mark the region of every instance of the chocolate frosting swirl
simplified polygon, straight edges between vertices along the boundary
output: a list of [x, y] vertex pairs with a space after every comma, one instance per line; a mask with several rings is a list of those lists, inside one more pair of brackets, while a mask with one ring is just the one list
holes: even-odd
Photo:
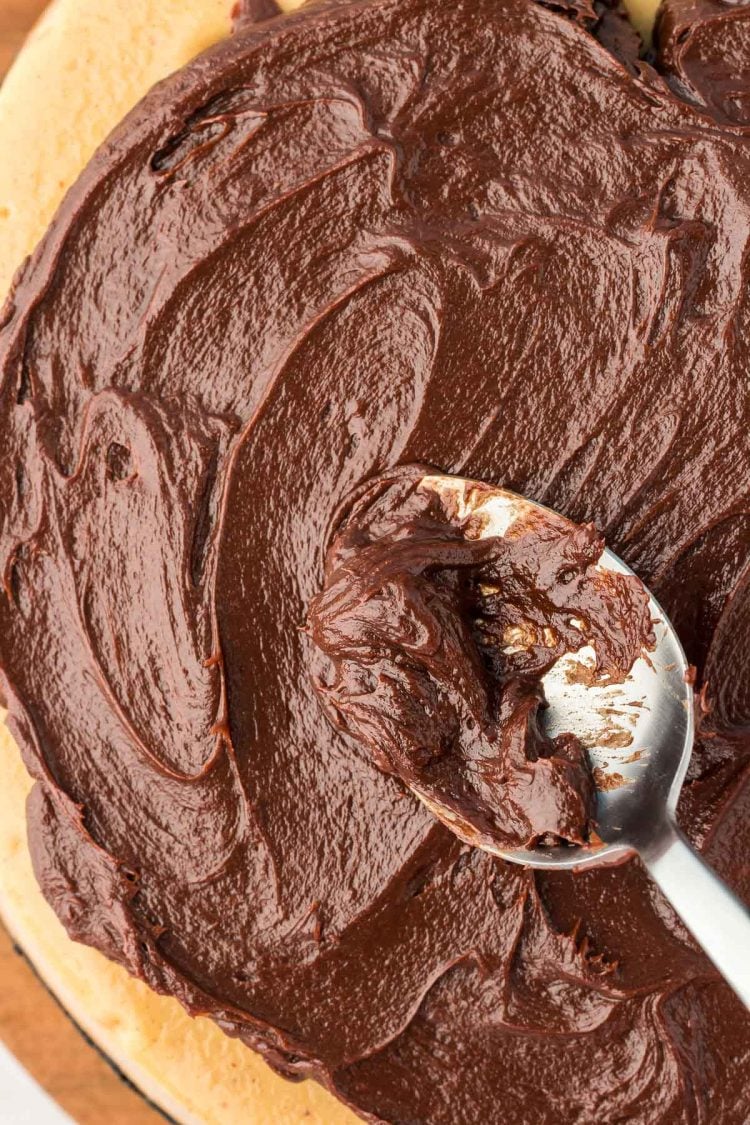
[[654, 642], [648, 597], [639, 579], [599, 568], [604, 542], [593, 527], [577, 525], [541, 508], [529, 510], [501, 535], [484, 535], [480, 505], [493, 491], [473, 484], [467, 510], [430, 484], [424, 466], [403, 466], [357, 491], [327, 553], [324, 590], [312, 600], [308, 628], [320, 659], [313, 661], [315, 687], [327, 715], [339, 731], [367, 746], [378, 768], [399, 777], [467, 843], [497, 849], [522, 849], [540, 844], [586, 844], [592, 837], [596, 807], [594, 777], [584, 746], [572, 729], [551, 738], [544, 730], [544, 676], [564, 654], [593, 646], [595, 663], [590, 672], [591, 683], [622, 683], [638, 657]]
[[393, 465], [418, 461], [511, 488], [598, 528], [666, 605], [698, 670], [704, 720], [680, 814], [685, 827], [739, 894], [750, 899], [750, 595], [750, 406], [748, 398], [750, 139], [742, 120], [749, 88], [744, 8], [668, 6], [654, 70], [617, 34], [618, 59], [597, 40], [590, 6], [552, 9], [523, 0], [360, 0], [268, 20], [210, 51], [151, 93], [105, 144], [66, 200], [40, 248], [18, 277], [0, 335], [0, 662], [14, 730], [36, 783], [29, 802], [30, 841], [40, 885], [69, 931], [262, 1051], [284, 1073], [321, 1079], [365, 1118], [390, 1122], [747, 1122], [750, 1021], [635, 864], [578, 875], [532, 875], [465, 846], [325, 720], [309, 676], [313, 646], [301, 627], [323, 580], [324, 555], [339, 505], [357, 484]]

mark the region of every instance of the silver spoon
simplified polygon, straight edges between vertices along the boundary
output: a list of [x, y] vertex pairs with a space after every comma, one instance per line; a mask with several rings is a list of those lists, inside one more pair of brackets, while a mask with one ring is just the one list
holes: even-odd
[[[699, 944], [746, 1006], [750, 1009], [750, 913], [686, 840], [676, 823], [676, 808], [692, 750], [694, 735], [694, 705], [689, 666], [675, 629], [655, 599], [649, 595], [656, 647], [637, 660], [624, 684], [586, 686], [586, 669], [594, 664], [591, 647], [564, 655], [542, 680], [549, 706], [543, 717], [549, 735], [573, 731], [586, 746], [597, 781], [596, 832], [602, 843], [586, 846], [561, 845], [514, 850], [484, 847], [505, 860], [539, 869], [576, 869], [616, 861], [635, 852]], [[481, 537], [503, 536], [517, 519], [547, 509], [512, 492], [487, 487], [465, 479], [437, 474], [424, 477], [419, 486], [434, 492], [462, 515], [481, 514]], [[437, 817], [461, 837], [476, 845], [468, 826], [457, 824], [455, 815], [414, 788], [415, 793]], [[597, 565], [629, 576], [633, 571], [607, 548]], [[612, 738], [613, 711], [622, 730], [622, 739]]]

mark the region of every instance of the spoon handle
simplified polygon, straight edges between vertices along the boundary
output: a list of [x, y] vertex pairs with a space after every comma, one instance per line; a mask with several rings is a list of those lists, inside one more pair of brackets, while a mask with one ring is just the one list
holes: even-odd
[[656, 838], [639, 848], [639, 853], [646, 868], [699, 944], [745, 1005], [750, 1009], [750, 912], [718, 877], [688, 842], [674, 822], [668, 820]]

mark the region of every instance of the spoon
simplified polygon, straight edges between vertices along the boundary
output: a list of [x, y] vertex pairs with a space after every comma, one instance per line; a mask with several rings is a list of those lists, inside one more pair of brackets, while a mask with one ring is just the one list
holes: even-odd
[[[750, 913], [696, 852], [676, 824], [676, 807], [690, 759], [694, 736], [694, 707], [691, 670], [673, 625], [655, 599], [648, 594], [655, 639], [654, 648], [637, 659], [624, 683], [587, 686], [587, 672], [595, 663], [591, 646], [563, 655], [542, 680], [549, 707], [544, 712], [545, 729], [550, 736], [572, 731], [586, 747], [596, 782], [596, 842], [586, 846], [562, 845], [506, 850], [482, 844], [483, 848], [511, 862], [539, 869], [576, 869], [615, 862], [635, 853], [704, 951], [746, 1006], [750, 1009]], [[455, 477], [436, 474], [423, 477], [419, 488], [430, 490], [462, 517], [479, 516], [480, 538], [504, 536], [517, 519], [551, 511], [515, 493]], [[470, 826], [458, 822], [455, 814], [412, 786], [414, 794], [455, 833], [476, 846]], [[612, 551], [605, 549], [597, 566], [627, 575], [634, 573]]]

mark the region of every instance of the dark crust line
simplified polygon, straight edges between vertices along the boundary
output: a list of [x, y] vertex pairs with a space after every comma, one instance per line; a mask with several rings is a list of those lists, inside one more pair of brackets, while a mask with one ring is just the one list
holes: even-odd
[[13, 730], [36, 782], [29, 803], [30, 844], [39, 884], [69, 932], [259, 1050], [284, 1075], [317, 1078], [367, 1120], [508, 1123], [619, 1119], [739, 1125], [749, 1118], [750, 1029], [745, 1015], [633, 864], [576, 876], [529, 875], [463, 845], [374, 764], [368, 752], [328, 729], [309, 679], [313, 648], [301, 626], [323, 580], [324, 546], [341, 506], [357, 484], [392, 466], [420, 462], [519, 491], [580, 523], [594, 523], [666, 606], [697, 669], [703, 719], [681, 808], [683, 826], [737, 891], [747, 898], [750, 690], [745, 639], [750, 631], [750, 406], [737, 393], [747, 382], [749, 160], [746, 7], [668, 2], [661, 14], [654, 66], [637, 57], [634, 40], [583, 2], [555, 12], [522, 0], [362, 0], [269, 19], [210, 51], [150, 93], [97, 153], [14, 286], [0, 336], [0, 667]]

